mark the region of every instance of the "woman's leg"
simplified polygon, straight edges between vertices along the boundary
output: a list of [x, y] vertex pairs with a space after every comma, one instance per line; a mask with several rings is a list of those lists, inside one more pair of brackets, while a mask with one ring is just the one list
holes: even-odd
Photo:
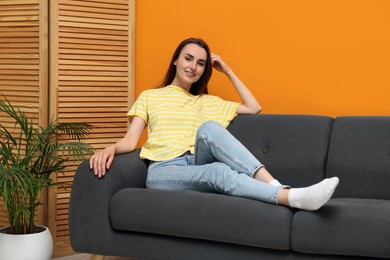
[[147, 188], [155, 189], [178, 190], [190, 190], [208, 192], [218, 192], [224, 194], [258, 200], [269, 203], [277, 204], [278, 200], [278, 194], [282, 187], [277, 187], [258, 181], [247, 175], [236, 171], [226, 164], [221, 162], [215, 162], [202, 165], [194, 165], [194, 155], [189, 156], [185, 156], [166, 161], [153, 163], [149, 166], [146, 184]]
[[268, 171], [264, 167], [264, 165], [259, 162], [246, 147], [241, 143], [227, 130], [215, 121], [208, 121], [200, 126], [197, 133], [195, 148], [195, 165], [201, 165], [217, 161], [222, 162], [230, 166], [234, 170], [267, 183], [271, 182], [274, 179]]
[[[239, 173], [249, 176], [266, 183], [276, 183], [276, 186], [280, 187], [279, 183], [273, 177], [257, 159], [232, 135], [224, 128], [215, 121], [208, 121], [201, 126], [198, 130], [196, 141], [196, 148], [195, 153], [196, 159], [195, 163], [200, 164], [209, 163], [214, 161], [218, 161], [226, 164]], [[339, 178], [335, 177], [334, 178], [326, 179], [314, 185], [305, 188], [283, 189], [278, 193], [277, 203], [284, 205], [309, 210], [315, 210], [319, 208], [327, 202], [333, 194], [339, 182]]]
[[208, 121], [201, 126], [198, 130], [196, 142], [196, 149], [195, 153], [196, 157], [196, 164], [203, 164], [215, 161], [223, 162], [227, 164], [237, 171], [248, 175], [255, 179], [278, 187], [282, 186], [266, 169], [250, 152], [247, 148], [243, 145], [223, 127], [214, 121]]
[[191, 190], [209, 192], [219, 192], [225, 194], [259, 200], [265, 202], [293, 207], [308, 210], [315, 210], [319, 208], [329, 200], [338, 184], [338, 178], [336, 177], [324, 180], [314, 185], [304, 188], [300, 188], [284, 189], [258, 181], [245, 174], [240, 174], [233, 170], [228, 165], [219, 162], [203, 165], [194, 165], [194, 156], [185, 156], [162, 162], [153, 163], [149, 166], [146, 187], [154, 189], [181, 190]]
[[[267, 171], [265, 167], [262, 167], [256, 171], [253, 175], [253, 178], [257, 179], [257, 180], [272, 184], [273, 181], [276, 181], [274, 177]], [[282, 186], [279, 182], [275, 182], [276, 186]]]

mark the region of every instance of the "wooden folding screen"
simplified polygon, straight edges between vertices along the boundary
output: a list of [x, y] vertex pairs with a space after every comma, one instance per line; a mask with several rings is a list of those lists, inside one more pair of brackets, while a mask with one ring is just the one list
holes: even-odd
[[[7, 0], [0, 2], [0, 92], [4, 93], [11, 101], [33, 116], [41, 126], [46, 126], [49, 117], [58, 118], [59, 122], [87, 122], [93, 126], [93, 131], [87, 141], [96, 149], [101, 149], [115, 142], [125, 134], [128, 124], [126, 113], [133, 100], [133, 52], [135, 13], [135, 0]], [[72, 254], [69, 241], [68, 220], [68, 205], [74, 173], [79, 162], [72, 163], [64, 175], [53, 176], [54, 181], [58, 182], [59, 186], [50, 190], [47, 208], [41, 210], [38, 218], [40, 223], [48, 225], [53, 236], [55, 248], [54, 256]], [[6, 218], [0, 215], [0, 226], [8, 225]], [[0, 114], [0, 121], [6, 122], [6, 118]], [[47, 210], [48, 222], [44, 222]]]
[[[32, 118], [37, 125], [45, 126], [47, 124], [48, 112], [48, 57], [47, 53], [48, 47], [48, 16], [47, 1], [33, 0], [10, 0], [8, 1], [0, 1], [0, 95], [3, 94], [13, 105], [18, 107]], [[45, 215], [44, 208], [40, 208], [38, 212], [38, 223], [44, 224], [45, 220]], [[3, 125], [13, 126], [12, 121], [4, 115], [0, 115], [0, 119]], [[2, 210], [0, 213], [0, 226], [7, 226], [8, 222]]]
[[[101, 149], [115, 142], [125, 134], [128, 124], [126, 114], [133, 97], [133, 42], [135, 1], [121, 0], [96, 0], [86, 1], [64, 0], [55, 0], [51, 2], [50, 13], [51, 26], [50, 31], [50, 69], [50, 100], [55, 102], [51, 102], [50, 109], [60, 122], [87, 122], [93, 126], [93, 132], [87, 141], [97, 149]], [[77, 164], [69, 168], [65, 175], [58, 175], [56, 180], [61, 186], [51, 190], [49, 198], [49, 226], [55, 239], [56, 255], [68, 255], [69, 247], [68, 214], [68, 207], [71, 185]]]

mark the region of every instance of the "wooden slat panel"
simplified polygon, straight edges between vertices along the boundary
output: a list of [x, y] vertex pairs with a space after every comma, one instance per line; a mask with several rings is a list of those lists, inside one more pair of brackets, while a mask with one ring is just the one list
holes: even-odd
[[[48, 86], [46, 81], [48, 64], [47, 55], [47, 46], [48, 42], [46, 29], [47, 25], [47, 15], [41, 10], [47, 10], [47, 1], [31, 0], [16, 0], [12, 1], [0, 1], [0, 93], [4, 94], [12, 103], [26, 113], [31, 118], [35, 124], [44, 126], [47, 122], [47, 112], [41, 108], [48, 107], [47, 96], [47, 90]], [[13, 121], [2, 113], [0, 120], [5, 126], [14, 126]], [[38, 223], [45, 224], [45, 215], [44, 210], [42, 207], [38, 212], [37, 219]], [[7, 226], [9, 221], [5, 218], [4, 213], [0, 212], [0, 226]]]
[[[96, 149], [102, 149], [115, 142], [123, 136], [127, 130], [128, 122], [126, 115], [133, 97], [133, 40], [135, 0], [99, 0], [87, 1], [65, 0], [53, 0], [51, 4], [51, 56], [52, 60], [51, 75], [51, 95], [50, 100], [57, 100], [50, 107], [52, 113], [62, 122], [87, 122], [93, 126], [93, 131], [86, 142], [90, 144]], [[57, 176], [55, 180], [61, 185], [50, 192], [49, 205], [49, 222], [55, 242], [55, 257], [69, 253], [68, 208], [72, 180], [79, 161], [69, 167], [65, 173]]]

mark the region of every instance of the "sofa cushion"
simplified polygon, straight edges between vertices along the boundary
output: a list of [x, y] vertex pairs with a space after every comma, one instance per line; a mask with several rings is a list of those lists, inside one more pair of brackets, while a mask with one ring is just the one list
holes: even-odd
[[292, 250], [304, 253], [325, 254], [350, 255], [376, 257], [390, 257], [390, 201], [384, 200], [344, 198], [332, 199], [323, 207], [320, 210], [312, 212], [304, 211], [297, 211], [293, 218], [292, 231]]
[[192, 191], [178, 191], [135, 189], [125, 189], [116, 193], [111, 200], [110, 213], [113, 229], [160, 234], [172, 236], [202, 239], [273, 249], [290, 250], [290, 233], [292, 216], [293, 212], [287, 207], [273, 205], [253, 200], [211, 193], [204, 193]]
[[390, 117], [359, 117], [356, 116], [352, 117], [337, 117], [334, 123], [329, 150], [327, 173], [328, 177], [337, 176], [340, 178], [340, 183], [333, 197], [347, 197], [360, 198], [383, 199], [390, 199], [390, 191], [387, 186], [390, 182]]
[[325, 176], [325, 169], [328, 143], [333, 120], [331, 117], [308, 115], [271, 115], [264, 114], [260, 115], [240, 115], [234, 119], [227, 129], [250, 150], [281, 183], [295, 187], [307, 186], [322, 180]]

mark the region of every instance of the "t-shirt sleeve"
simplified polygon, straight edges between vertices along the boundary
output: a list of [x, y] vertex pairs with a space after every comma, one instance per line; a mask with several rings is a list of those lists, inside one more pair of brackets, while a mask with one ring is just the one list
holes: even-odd
[[218, 97], [216, 97], [216, 103], [219, 108], [218, 110], [220, 111], [219, 117], [217, 121], [226, 128], [234, 118], [237, 114], [237, 110], [240, 104], [241, 103], [236, 102], [223, 100], [222, 98]]
[[141, 117], [147, 124], [148, 120], [148, 109], [147, 94], [144, 92], [142, 92], [133, 105], [127, 114], [129, 121], [131, 122], [135, 115], [136, 116]]

